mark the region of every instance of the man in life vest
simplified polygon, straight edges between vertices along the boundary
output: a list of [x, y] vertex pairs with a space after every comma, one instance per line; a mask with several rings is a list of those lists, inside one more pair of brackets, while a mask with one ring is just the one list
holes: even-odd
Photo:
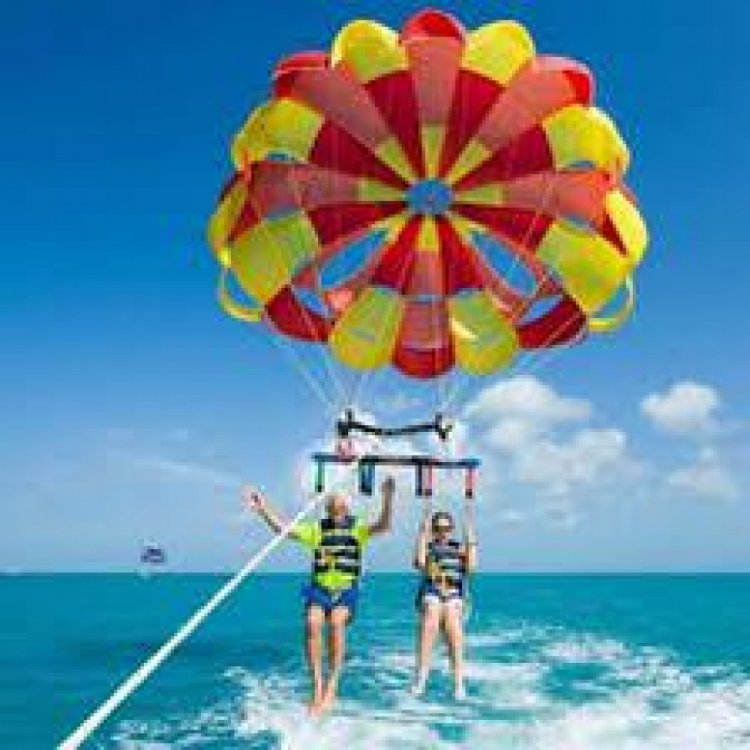
[[[312, 696], [309, 711], [314, 715], [319, 715], [331, 708], [336, 699], [344, 658], [346, 625], [352, 621], [358, 601], [363, 552], [371, 537], [389, 532], [391, 528], [395, 482], [390, 476], [381, 484], [382, 504], [379, 516], [373, 524], [353, 516], [347, 496], [339, 493], [330, 494], [326, 500], [323, 520], [297, 523], [289, 536], [311, 550], [313, 555], [311, 581], [303, 587], [306, 621], [306, 655], [312, 677]], [[261, 493], [251, 487], [242, 491], [246, 502], [277, 534], [287, 525], [286, 521], [271, 507]], [[324, 682], [322, 651], [323, 629], [328, 624], [328, 676]]]
[[415, 681], [412, 690], [415, 695], [423, 695], [431, 669], [432, 654], [438, 634], [442, 631], [446, 641], [454, 677], [454, 696], [458, 701], [465, 697], [463, 666], [463, 622], [462, 617], [467, 588], [467, 577], [476, 567], [476, 535], [471, 506], [467, 506], [463, 543], [454, 537], [455, 524], [451, 514], [442, 511], [431, 514], [426, 512], [419, 529], [415, 550], [414, 565], [422, 574], [417, 596], [417, 604], [420, 614], [420, 624], [418, 634]]

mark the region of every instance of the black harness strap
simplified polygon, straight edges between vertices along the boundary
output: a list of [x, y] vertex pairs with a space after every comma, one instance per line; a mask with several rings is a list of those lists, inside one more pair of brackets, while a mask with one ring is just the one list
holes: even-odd
[[433, 432], [443, 441], [447, 440], [453, 427], [452, 423], [446, 420], [444, 416], [438, 413], [431, 422], [418, 423], [401, 427], [384, 427], [367, 423], [357, 420], [352, 409], [347, 409], [342, 417], [336, 422], [336, 430], [339, 438], [347, 438], [353, 431], [386, 438]]

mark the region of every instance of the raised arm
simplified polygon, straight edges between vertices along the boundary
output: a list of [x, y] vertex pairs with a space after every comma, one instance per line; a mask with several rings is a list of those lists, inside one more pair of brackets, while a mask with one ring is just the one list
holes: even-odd
[[[254, 487], [247, 486], [242, 489], [242, 496], [245, 503], [250, 511], [256, 513], [269, 527], [276, 534], [280, 533], [289, 523], [286, 519], [272, 508], [263, 494]], [[296, 534], [293, 530], [288, 536], [291, 538], [297, 538]]]
[[427, 559], [430, 533], [431, 513], [430, 507], [426, 505], [424, 511], [416, 539], [413, 564], [415, 568], [424, 571], [427, 566]]
[[474, 501], [470, 498], [466, 498], [464, 502], [466, 502], [464, 516], [464, 541], [466, 552], [465, 565], [467, 572], [472, 572], [476, 569], [477, 563], [477, 540], [474, 509]]
[[369, 532], [371, 536], [386, 533], [390, 531], [392, 527], [393, 507], [393, 502], [395, 494], [395, 482], [392, 476], [388, 476], [384, 481], [381, 487], [382, 502], [380, 515], [376, 521], [369, 526]]

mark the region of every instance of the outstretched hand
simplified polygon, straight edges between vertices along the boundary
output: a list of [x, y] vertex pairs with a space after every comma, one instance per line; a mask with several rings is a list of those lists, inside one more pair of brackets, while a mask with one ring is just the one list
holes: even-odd
[[266, 499], [259, 490], [251, 486], [245, 486], [242, 490], [242, 497], [249, 510], [256, 513], [261, 512], [266, 506]]

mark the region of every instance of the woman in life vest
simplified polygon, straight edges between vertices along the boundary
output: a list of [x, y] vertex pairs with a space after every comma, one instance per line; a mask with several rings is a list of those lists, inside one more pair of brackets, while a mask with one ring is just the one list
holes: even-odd
[[[352, 515], [349, 500], [344, 494], [331, 494], [326, 498], [325, 515], [320, 521], [298, 522], [289, 537], [301, 543], [312, 552], [312, 569], [310, 582], [302, 588], [305, 607], [306, 654], [312, 678], [312, 694], [309, 711], [315, 716], [330, 709], [336, 698], [345, 654], [345, 627], [353, 618], [358, 598], [363, 552], [371, 537], [389, 532], [391, 528], [395, 483], [391, 476], [382, 483], [382, 504], [379, 517], [373, 524]], [[259, 515], [274, 532], [278, 533], [288, 524], [256, 489], [246, 488], [243, 493], [247, 506]], [[322, 652], [323, 629], [328, 624], [328, 676], [324, 681]]]
[[420, 614], [416, 655], [416, 674], [412, 690], [415, 695], [421, 695], [425, 690], [431, 666], [433, 650], [438, 634], [442, 631], [447, 645], [454, 678], [454, 697], [459, 700], [465, 697], [463, 666], [463, 624], [462, 617], [467, 589], [467, 576], [476, 568], [477, 546], [473, 516], [470, 505], [467, 509], [463, 543], [455, 538], [455, 523], [451, 514], [443, 511], [432, 513], [427, 509], [421, 523], [416, 542], [414, 565], [422, 574], [417, 597], [417, 604]]

